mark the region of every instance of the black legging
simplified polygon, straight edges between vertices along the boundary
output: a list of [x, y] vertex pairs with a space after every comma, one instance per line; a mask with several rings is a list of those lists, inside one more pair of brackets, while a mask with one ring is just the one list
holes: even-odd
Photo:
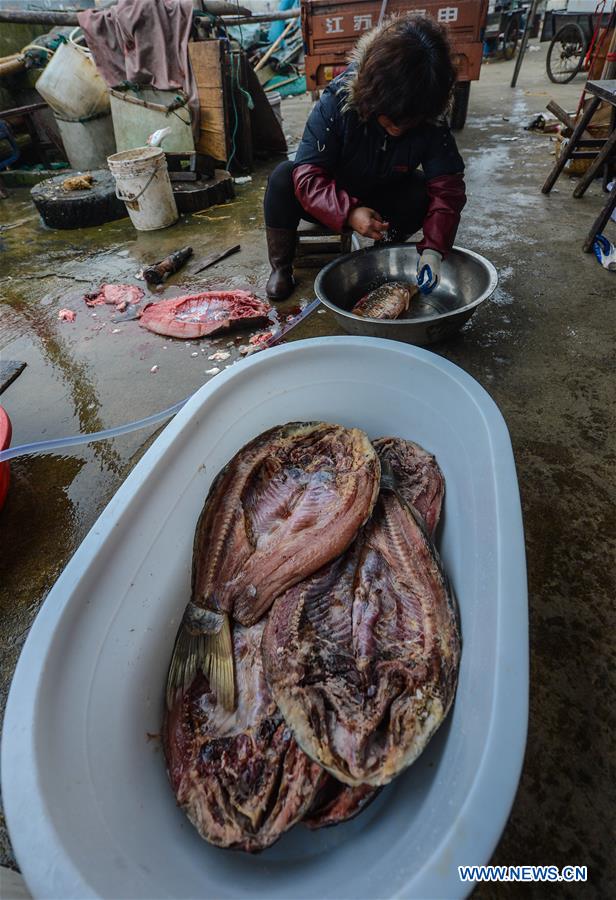
[[[427, 211], [428, 201], [424, 175], [419, 172], [414, 172], [405, 177], [362, 192], [361, 203], [379, 212], [383, 218], [400, 232], [410, 235], [421, 228]], [[295, 196], [292, 175], [294, 163], [288, 160], [279, 164], [270, 175], [264, 199], [265, 226], [292, 230], [297, 229], [300, 219], [316, 222], [315, 218], [305, 211]]]

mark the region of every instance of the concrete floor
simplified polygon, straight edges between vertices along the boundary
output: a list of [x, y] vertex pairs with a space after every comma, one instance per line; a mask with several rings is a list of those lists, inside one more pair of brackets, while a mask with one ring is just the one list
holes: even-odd
[[[614, 603], [615, 487], [614, 397], [616, 388], [614, 357], [616, 277], [581, 252], [581, 241], [604, 200], [596, 184], [581, 202], [571, 199], [572, 183], [564, 176], [548, 198], [539, 189], [554, 160], [551, 138], [525, 132], [522, 127], [553, 97], [567, 109], [575, 109], [583, 81], [560, 87], [546, 80], [543, 48], [528, 55], [516, 90], [509, 89], [512, 63], [497, 62], [484, 66], [480, 83], [473, 85], [468, 124], [457, 140], [467, 164], [468, 201], [457, 242], [487, 255], [499, 269], [500, 287], [459, 336], [432, 349], [466, 369], [493, 395], [508, 423], [516, 456], [525, 521], [530, 593], [531, 679], [530, 720], [526, 762], [514, 808], [493, 860], [497, 864], [588, 865], [589, 884], [558, 889], [558, 897], [606, 897], [616, 882], [614, 850]], [[100, 307], [94, 319], [80, 296], [100, 281], [133, 281], [139, 265], [189, 242], [200, 255], [241, 240], [242, 252], [197, 278], [177, 277], [164, 296], [197, 286], [236, 285], [262, 291], [268, 273], [260, 209], [267, 169], [262, 168], [229, 206], [184, 219], [171, 230], [138, 235], [127, 220], [82, 232], [50, 232], [41, 228], [24, 188], [0, 205], [3, 224], [29, 220], [1, 234], [0, 350], [3, 358], [26, 360], [28, 368], [0, 399], [13, 420], [15, 444], [114, 426], [160, 410], [196, 390], [208, 377], [207, 349], [230, 340], [182, 343], [149, 334], [132, 321], [115, 327]], [[151, 441], [151, 435], [140, 432], [63, 455], [24, 458], [13, 462], [11, 491], [0, 519], [0, 702], [3, 707], [14, 666], [33, 619], [51, 586], [95, 519]], [[283, 103], [286, 132], [297, 142], [310, 104], [307, 96]], [[315, 315], [293, 333], [293, 339], [339, 332], [329, 315]], [[304, 272], [297, 292], [282, 310], [294, 310], [301, 298], [311, 298], [313, 272]], [[518, 897], [516, 885], [477, 889], [477, 897]], [[15, 866], [5, 829], [0, 828], [0, 863]], [[57, 322], [57, 310], [65, 305], [78, 311], [75, 324]], [[545, 896], [544, 886], [524, 886], [525, 897]]]

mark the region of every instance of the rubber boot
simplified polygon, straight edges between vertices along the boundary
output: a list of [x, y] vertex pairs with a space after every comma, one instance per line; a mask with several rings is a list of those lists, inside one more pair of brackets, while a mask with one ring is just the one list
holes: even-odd
[[268, 298], [275, 301], [282, 301], [287, 299], [293, 291], [295, 286], [293, 275], [293, 261], [295, 253], [297, 234], [296, 230], [266, 227], [266, 233], [269, 261], [272, 268], [266, 287], [266, 293]]

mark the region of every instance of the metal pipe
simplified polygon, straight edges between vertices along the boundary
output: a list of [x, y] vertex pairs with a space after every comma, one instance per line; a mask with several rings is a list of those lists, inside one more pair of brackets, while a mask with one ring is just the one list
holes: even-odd
[[516, 86], [518, 77], [526, 50], [527, 45], [533, 21], [534, 21], [539, 1], [540, 0], [533, 0], [530, 11], [527, 18], [523, 35], [510, 87], [514, 88]]
[[[0, 23], [45, 25], [74, 26], [79, 26], [77, 13], [73, 12], [59, 11], [26, 10], [0, 10]], [[235, 25], [268, 22], [298, 18], [301, 12], [297, 9], [288, 10], [252, 16], [248, 15], [225, 14], [220, 16], [227, 25]], [[234, 12], [238, 8], [233, 6]]]
[[0, 22], [19, 24], [75, 26], [79, 24], [76, 12], [32, 10], [17, 10], [5, 9], [0, 11]]
[[287, 20], [300, 17], [301, 13], [298, 9], [292, 9], [284, 11], [250, 16], [251, 17], [237, 16], [233, 17], [229, 16], [223, 16], [222, 18], [226, 26], [273, 22], [278, 21]]

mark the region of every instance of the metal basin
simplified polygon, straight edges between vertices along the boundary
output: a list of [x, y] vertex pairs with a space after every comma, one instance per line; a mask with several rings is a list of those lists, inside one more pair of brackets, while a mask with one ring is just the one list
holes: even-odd
[[442, 264], [440, 284], [430, 296], [420, 295], [414, 298], [405, 317], [394, 320], [382, 320], [357, 316], [349, 310], [364, 294], [386, 282], [394, 280], [415, 283], [418, 254], [414, 243], [398, 245], [383, 244], [359, 250], [337, 258], [320, 271], [315, 281], [315, 292], [320, 301], [331, 310], [345, 331], [354, 334], [389, 338], [419, 345], [427, 345], [443, 339], [456, 332], [472, 315], [480, 304], [489, 298], [497, 286], [498, 278], [495, 267], [486, 259], [475, 252], [458, 247], [454, 248]]

